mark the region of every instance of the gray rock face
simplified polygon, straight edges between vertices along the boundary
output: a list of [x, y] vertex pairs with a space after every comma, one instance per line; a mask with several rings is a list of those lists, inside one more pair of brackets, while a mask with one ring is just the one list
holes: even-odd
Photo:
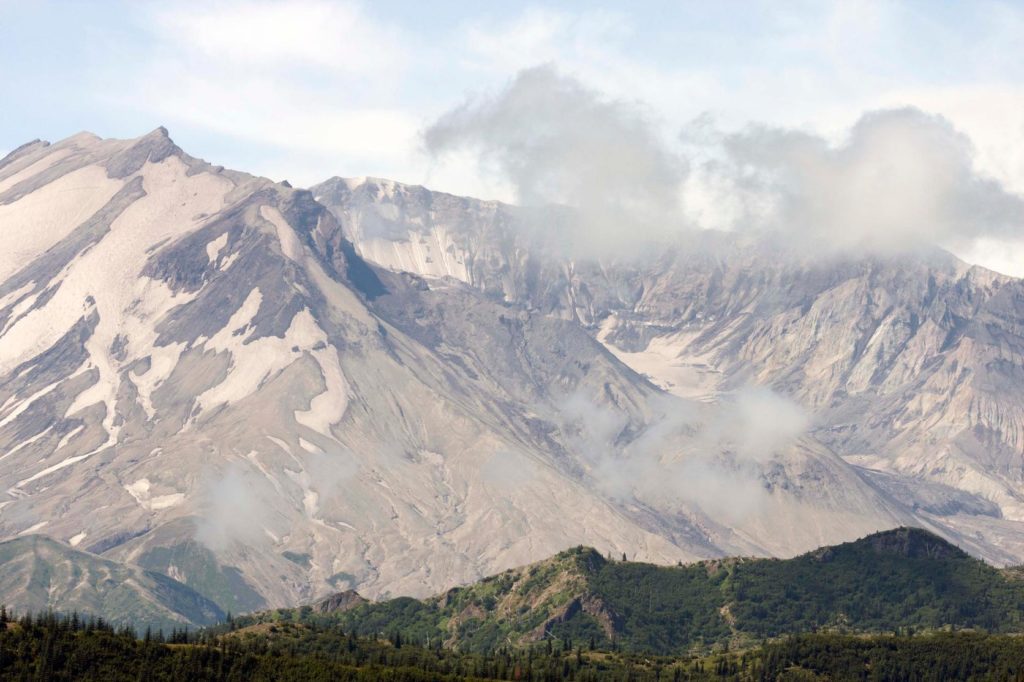
[[[7, 246], [0, 263], [0, 537], [40, 532], [87, 552], [169, 576], [233, 612], [300, 603], [352, 588], [367, 596], [424, 595], [582, 544], [634, 558], [665, 562], [738, 553], [788, 555], [897, 525], [924, 525], [995, 561], [1020, 560], [1024, 547], [1013, 511], [1016, 398], [995, 400], [1012, 386], [1015, 283], [947, 260], [889, 263], [794, 264], [723, 246], [663, 254], [644, 265], [561, 262], [515, 230], [516, 209], [374, 180], [331, 181], [308, 192], [213, 166], [184, 154], [161, 129], [136, 140], [102, 140], [84, 133], [55, 144], [28, 144], [0, 162], [0, 228]], [[812, 416], [809, 434], [799, 408], [766, 393], [733, 390], [747, 383], [769, 384], [801, 404]]]
[[312, 605], [312, 610], [317, 613], [327, 614], [332, 613], [343, 613], [368, 602], [353, 590], [337, 593], [329, 596]]
[[[811, 416], [813, 440], [841, 457], [874, 487], [966, 546], [998, 562], [1016, 562], [1022, 558], [1024, 443], [1022, 436], [1024, 282], [965, 264], [940, 251], [887, 258], [808, 259], [765, 243], [744, 243], [712, 232], [692, 237], [688, 243], [641, 262], [572, 262], [549, 256], [534, 233], [516, 226], [522, 209], [457, 198], [385, 181], [334, 179], [312, 189], [363, 254], [386, 267], [456, 278], [505, 302], [578, 322], [621, 360], [676, 395], [712, 402], [749, 383], [768, 386], [800, 403]], [[438, 272], [438, 261], [467, 265]], [[448, 244], [444, 260], [434, 256], [441, 243]], [[371, 228], [387, 217], [387, 232]]]

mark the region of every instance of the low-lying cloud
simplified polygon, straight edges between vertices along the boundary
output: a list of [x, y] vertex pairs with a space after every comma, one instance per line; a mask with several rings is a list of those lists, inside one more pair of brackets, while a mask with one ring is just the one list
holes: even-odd
[[764, 471], [806, 432], [811, 422], [802, 408], [793, 401], [766, 388], [751, 386], [724, 397], [720, 404], [699, 406], [669, 395], [650, 400], [648, 406], [652, 412], [646, 424], [633, 424], [625, 413], [596, 403], [586, 396], [575, 394], [566, 401], [564, 410], [571, 422], [573, 449], [582, 455], [590, 480], [609, 497], [621, 500], [635, 499], [664, 509], [697, 508], [712, 517], [731, 523], [740, 523], [763, 508], [770, 494], [764, 483]]
[[217, 477], [208, 477], [203, 495], [203, 505], [197, 526], [196, 539], [213, 551], [223, 551], [236, 544], [251, 545], [263, 540], [264, 528], [269, 519], [269, 506], [265, 501], [272, 499], [273, 491], [269, 490], [265, 480], [249, 468], [239, 463], [231, 463]]
[[[308, 443], [294, 455], [287, 451], [292, 461], [282, 468], [283, 473], [274, 484], [258, 461], [259, 455], [254, 452], [247, 458], [228, 461], [219, 469], [212, 468], [205, 472], [199, 496], [200, 505], [195, 538], [213, 551], [224, 551], [236, 546], [253, 546], [267, 542], [273, 533], [280, 534], [283, 529], [281, 524], [287, 519], [286, 506], [301, 504], [303, 513], [319, 518], [331, 511], [351, 480], [359, 471], [359, 462], [347, 448], [333, 447], [329, 453]], [[283, 497], [280, 486], [284, 486], [290, 494]]]

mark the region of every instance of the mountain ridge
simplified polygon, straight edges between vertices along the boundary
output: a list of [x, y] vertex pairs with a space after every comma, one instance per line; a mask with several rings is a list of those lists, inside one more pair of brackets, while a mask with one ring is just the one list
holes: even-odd
[[46, 536], [29, 534], [0, 543], [0, 591], [7, 609], [20, 613], [57, 611], [69, 614], [73, 611], [83, 615], [99, 616], [114, 626], [130, 626], [139, 631], [147, 629], [170, 631], [175, 628], [208, 626], [222, 622], [226, 615], [214, 603], [182, 584], [162, 574], [124, 565], [73, 549]]
[[357, 604], [337, 612], [301, 608], [243, 616], [233, 626], [242, 629], [260, 623], [302, 623], [325, 627], [333, 624], [367, 637], [381, 632], [415, 642], [438, 641], [460, 651], [488, 651], [506, 645], [521, 647], [548, 639], [595, 643], [600, 649], [620, 645], [624, 650], [677, 655], [725, 644], [748, 647], [766, 638], [824, 628], [842, 632], [880, 632], [906, 628], [941, 629], [948, 626], [1012, 631], [1024, 622], [1024, 588], [1005, 573], [986, 565], [928, 530], [902, 527], [834, 546], [819, 548], [789, 560], [735, 557], [670, 566], [621, 561], [584, 546], [565, 550], [546, 560], [500, 573], [419, 601], [407, 598]]

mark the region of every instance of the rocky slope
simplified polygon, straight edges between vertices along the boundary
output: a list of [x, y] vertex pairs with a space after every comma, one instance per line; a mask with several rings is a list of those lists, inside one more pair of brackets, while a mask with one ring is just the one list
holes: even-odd
[[838, 454], [885, 495], [905, 502], [917, 516], [997, 562], [1015, 562], [1024, 557], [1020, 522], [1024, 497], [1024, 390], [1023, 282], [962, 263], [947, 253], [935, 251], [891, 257], [813, 259], [775, 245], [717, 233], [693, 234], [687, 242], [646, 259], [576, 262], [555, 256], [529, 225], [537, 221], [514, 207], [465, 199], [376, 179], [330, 180], [312, 189], [333, 214], [364, 256], [386, 267], [458, 279], [496, 298], [579, 323], [622, 361], [672, 394], [717, 403], [748, 384], [768, 386], [800, 403], [810, 417], [813, 440]]

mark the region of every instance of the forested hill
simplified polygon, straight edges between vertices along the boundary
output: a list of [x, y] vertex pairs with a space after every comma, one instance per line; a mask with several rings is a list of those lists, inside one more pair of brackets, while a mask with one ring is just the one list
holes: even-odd
[[63, 618], [48, 614], [34, 618], [26, 615], [11, 623], [0, 609], [0, 680], [128, 682], [216, 681], [359, 682], [483, 682], [487, 680], [516, 680], [520, 682], [600, 681], [663, 682], [719, 682], [907, 680], [942, 682], [949, 680], [1001, 681], [1019, 679], [1024, 671], [1024, 651], [1019, 636], [970, 632], [861, 636], [826, 634], [797, 635], [745, 650], [720, 651], [701, 656], [667, 657], [594, 649], [567, 641], [547, 641], [523, 648], [503, 647], [485, 654], [455, 652], [434, 643], [429, 646], [405, 643], [401, 638], [356, 637], [337, 628], [290, 623], [240, 631], [188, 633], [178, 630], [167, 641], [160, 635], [138, 639], [135, 634], [92, 619]]
[[897, 529], [786, 560], [730, 559], [670, 567], [614, 560], [588, 548], [575, 548], [536, 564], [506, 572], [425, 601], [404, 598], [370, 604], [351, 591], [305, 607], [257, 613], [200, 631], [147, 632], [144, 638], [91, 617], [18, 614], [14, 621], [0, 608], [0, 679], [107, 680], [479, 680], [759, 680], [1018, 679], [1024, 672], [1024, 651], [1019, 634], [988, 634], [1023, 632], [1024, 586], [1019, 570], [1001, 571], [972, 558], [940, 538], [918, 529]]
[[260, 613], [237, 620], [236, 627], [286, 621], [323, 625], [334, 624], [361, 635], [397, 634], [407, 641], [439, 642], [462, 651], [489, 651], [506, 645], [523, 646], [550, 638], [627, 651], [677, 654], [720, 647], [748, 645], [767, 638], [828, 628], [840, 632], [888, 632], [952, 627], [1007, 632], [1021, 631], [1024, 612], [1024, 584], [1009, 571], [1002, 571], [973, 558], [941, 538], [921, 529], [900, 528], [788, 559], [724, 559], [670, 567], [615, 560], [589, 548], [575, 548], [535, 564], [505, 572], [426, 600], [400, 598], [371, 604], [348, 598], [341, 609], [304, 607]]

